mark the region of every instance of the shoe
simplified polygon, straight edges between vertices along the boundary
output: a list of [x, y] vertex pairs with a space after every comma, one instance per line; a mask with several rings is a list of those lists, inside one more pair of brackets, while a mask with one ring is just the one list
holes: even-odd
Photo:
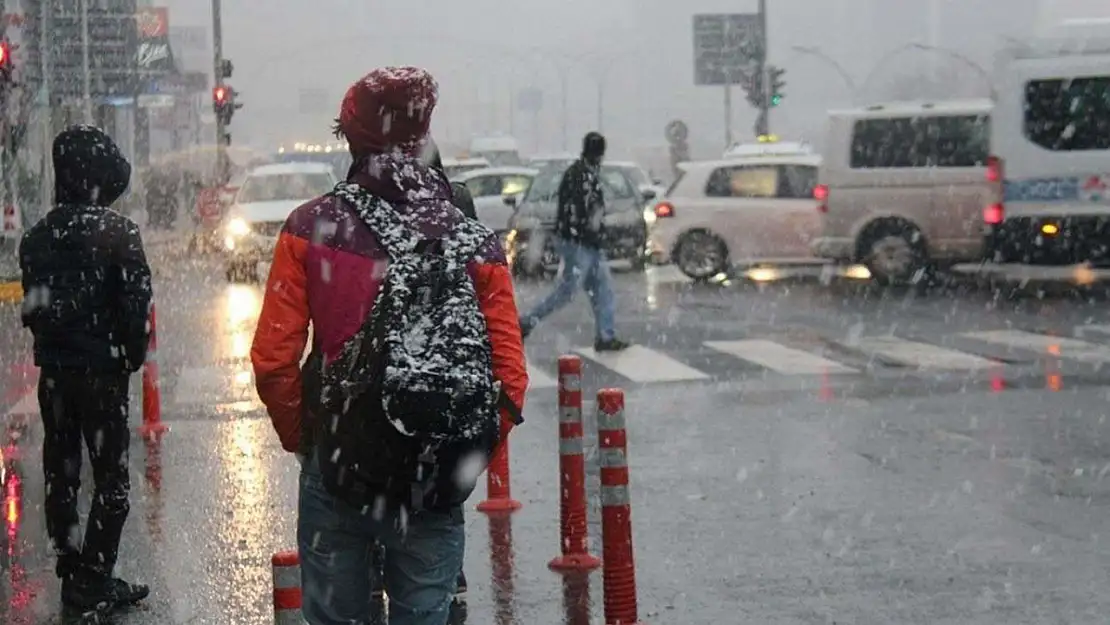
[[119, 606], [137, 603], [149, 596], [150, 590], [147, 585], [129, 583], [117, 578], [99, 579], [87, 577], [64, 578], [62, 585], [62, 603], [67, 608], [78, 610], [107, 610]]
[[595, 340], [594, 348], [596, 352], [609, 352], [622, 351], [630, 347], [630, 343], [616, 338], [610, 339], [599, 339]]
[[520, 323], [521, 336], [522, 340], [526, 340], [533, 330], [534, 329], [532, 325], [522, 321]]

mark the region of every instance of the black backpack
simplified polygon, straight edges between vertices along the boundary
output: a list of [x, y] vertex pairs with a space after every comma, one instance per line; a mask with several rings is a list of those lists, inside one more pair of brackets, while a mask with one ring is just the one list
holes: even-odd
[[385, 202], [353, 184], [340, 183], [332, 193], [353, 208], [391, 258], [372, 308], [359, 331], [343, 345], [338, 355], [320, 369], [320, 395], [314, 415], [314, 443], [325, 489], [352, 506], [382, 511], [388, 506], [401, 506], [410, 511], [449, 509], [467, 500], [499, 439], [501, 407], [519, 422], [521, 417], [493, 377], [491, 345], [467, 264], [493, 233], [476, 221], [462, 219], [444, 239], [421, 239], [417, 228]]

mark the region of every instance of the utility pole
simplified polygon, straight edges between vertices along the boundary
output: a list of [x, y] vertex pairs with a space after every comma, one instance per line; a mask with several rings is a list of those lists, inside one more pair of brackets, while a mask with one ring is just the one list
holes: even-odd
[[82, 65], [83, 85], [82, 98], [84, 123], [90, 125], [94, 123], [92, 102], [91, 85], [90, 46], [90, 39], [88, 5], [89, 0], [80, 0], [80, 11], [82, 35]]
[[768, 84], [766, 70], [769, 46], [769, 39], [766, 0], [759, 0], [758, 11], [763, 42], [760, 51], [756, 70], [761, 78], [761, 82], [764, 86], [760, 101], [759, 114], [756, 125], [756, 136], [769, 134], [770, 90]]
[[[42, 76], [42, 104], [43, 108], [42, 119], [43, 136], [42, 141], [42, 157], [40, 173], [40, 195], [38, 205], [45, 214], [45, 207], [52, 202], [52, 194], [53, 186], [50, 178], [52, 159], [52, 139], [54, 124], [51, 89], [51, 67], [50, 62], [51, 24], [54, 7], [54, 0], [41, 0], [41, 10], [39, 48]], [[26, 213], [22, 217], [27, 218]]]
[[[212, 0], [213, 37], [214, 51], [214, 79], [216, 87], [221, 86], [224, 65], [223, 52], [221, 12], [221, 0]], [[230, 171], [227, 152], [226, 135], [226, 126], [224, 117], [216, 114], [216, 136], [217, 156], [216, 175], [218, 184], [223, 185], [229, 181]]]

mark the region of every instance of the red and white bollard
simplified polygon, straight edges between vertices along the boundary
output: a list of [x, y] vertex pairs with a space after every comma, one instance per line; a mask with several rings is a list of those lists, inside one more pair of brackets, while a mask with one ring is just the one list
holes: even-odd
[[287, 551], [277, 553], [272, 556], [274, 625], [304, 625], [305, 621], [302, 614], [302, 597], [299, 558], [297, 551]]
[[595, 569], [601, 565], [601, 560], [588, 552], [588, 535], [584, 455], [581, 378], [582, 372], [582, 361], [578, 356], [565, 355], [558, 358], [558, 381], [560, 476], [560, 523], [561, 555], [552, 560], [548, 565], [551, 570], [562, 572], [587, 571]]
[[488, 513], [509, 513], [514, 512], [522, 507], [522, 503], [512, 498], [510, 482], [510, 469], [509, 442], [507, 437], [500, 444], [499, 448], [491, 459], [487, 469], [487, 498], [478, 504], [476, 508], [479, 512]]
[[150, 328], [149, 346], [146, 361], [143, 367], [142, 378], [142, 397], [143, 421], [138, 430], [141, 437], [148, 441], [158, 441], [168, 428], [161, 422], [161, 409], [157, 343], [157, 333], [155, 308], [152, 303], [149, 320]]
[[639, 625], [631, 519], [624, 394], [622, 389], [601, 389], [597, 395], [597, 419], [600, 465], [603, 547], [603, 600], [606, 625]]

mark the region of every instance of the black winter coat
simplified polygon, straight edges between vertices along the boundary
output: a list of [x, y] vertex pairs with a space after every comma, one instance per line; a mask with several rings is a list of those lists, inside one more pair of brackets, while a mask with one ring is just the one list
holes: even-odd
[[560, 239], [593, 248], [601, 248], [604, 244], [604, 236], [602, 220], [604, 212], [604, 198], [597, 166], [588, 164], [581, 158], [570, 165], [561, 179], [558, 191], [558, 203], [556, 217], [556, 234]]
[[138, 371], [146, 359], [149, 337], [149, 320], [152, 297], [151, 275], [137, 224], [108, 207], [126, 191], [132, 168], [113, 141], [99, 129], [79, 125], [60, 134], [53, 144], [56, 207], [23, 235], [19, 252], [24, 294], [22, 322], [34, 335], [35, 362], [39, 367], [82, 371], [90, 373], [117, 373]]

